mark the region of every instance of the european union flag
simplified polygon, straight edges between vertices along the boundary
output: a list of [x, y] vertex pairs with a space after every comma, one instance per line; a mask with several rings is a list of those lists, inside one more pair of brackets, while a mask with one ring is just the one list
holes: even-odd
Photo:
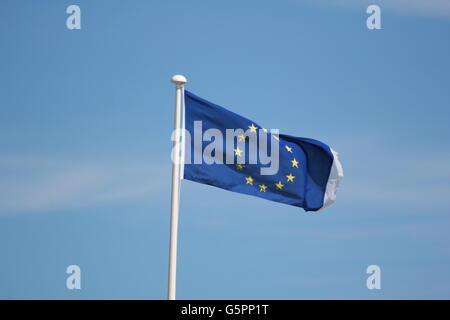
[[254, 196], [303, 208], [307, 211], [316, 211], [331, 205], [336, 197], [336, 190], [343, 175], [343, 171], [336, 152], [320, 141], [280, 134], [275, 130], [268, 130], [254, 122], [213, 103], [199, 97], [185, 90], [185, 103], [184, 118], [185, 124], [184, 179], [214, 186], [224, 189]]

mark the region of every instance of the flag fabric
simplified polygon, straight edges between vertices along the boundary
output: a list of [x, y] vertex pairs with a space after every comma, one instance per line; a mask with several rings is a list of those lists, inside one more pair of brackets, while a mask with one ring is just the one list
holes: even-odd
[[[236, 192], [254, 196], [303, 208], [306, 211], [316, 211], [329, 206], [335, 201], [337, 188], [343, 176], [343, 170], [336, 152], [324, 143], [313, 139], [303, 138], [282, 134], [276, 134], [262, 127], [255, 122], [199, 97], [186, 90], [184, 96], [184, 117], [185, 135], [182, 178]], [[262, 163], [262, 158], [259, 153], [251, 159], [252, 151], [259, 150], [264, 146], [268, 149], [278, 151], [278, 155], [271, 154], [273, 163]], [[230, 130], [242, 129], [240, 134], [236, 134], [231, 143], [218, 140], [220, 136], [228, 138]], [[268, 169], [276, 160], [278, 161], [278, 167], [275, 173], [267, 174], [262, 174], [264, 169]], [[278, 143], [278, 150], [274, 147]]]

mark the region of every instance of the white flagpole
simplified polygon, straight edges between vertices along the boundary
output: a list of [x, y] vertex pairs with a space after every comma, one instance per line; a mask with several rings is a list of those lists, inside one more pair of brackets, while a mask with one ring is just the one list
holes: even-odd
[[181, 139], [181, 110], [182, 96], [184, 89], [184, 85], [187, 81], [185, 77], [181, 75], [174, 75], [170, 81], [176, 84], [176, 96], [174, 124], [174, 130], [176, 137], [176, 139], [173, 144], [172, 175], [171, 207], [170, 236], [169, 266], [168, 287], [168, 300], [175, 300], [176, 292], [176, 272], [177, 250], [178, 217], [179, 215], [180, 178], [180, 161], [181, 145], [180, 147]]

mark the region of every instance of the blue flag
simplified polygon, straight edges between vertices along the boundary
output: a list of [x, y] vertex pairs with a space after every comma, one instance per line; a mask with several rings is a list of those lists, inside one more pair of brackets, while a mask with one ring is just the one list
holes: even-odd
[[254, 122], [197, 96], [185, 90], [185, 104], [184, 115], [185, 137], [183, 178], [189, 180], [225, 189], [303, 208], [307, 211], [317, 211], [330, 205], [335, 201], [337, 188], [344, 173], [336, 152], [320, 141], [280, 134], [275, 130], [268, 130]]

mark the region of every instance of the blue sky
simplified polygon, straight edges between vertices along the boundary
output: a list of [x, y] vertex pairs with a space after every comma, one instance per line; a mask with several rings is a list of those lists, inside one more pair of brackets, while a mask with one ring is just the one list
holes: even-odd
[[[182, 186], [179, 237], [178, 292], [179, 299], [363, 299], [450, 298], [450, 199], [449, 56], [450, 6], [444, 1], [365, 1], [241, 1], [21, 1], [3, 0], [0, 12], [0, 116], [0, 298], [75, 299], [162, 299], [166, 298], [170, 199], [170, 137], [173, 120], [174, 87], [168, 80], [178, 72], [188, 77], [188, 90], [270, 128], [278, 128], [283, 133], [320, 139], [338, 151], [346, 173], [335, 206], [312, 215], [296, 208], [185, 181]], [[382, 6], [382, 30], [367, 30], [365, 9], [372, 3]], [[82, 269], [82, 290], [66, 290], [66, 266], [77, 263]], [[366, 267], [374, 263], [382, 267], [382, 290], [366, 289]], [[73, 3], [81, 6], [82, 30], [67, 30], [65, 9]]]

